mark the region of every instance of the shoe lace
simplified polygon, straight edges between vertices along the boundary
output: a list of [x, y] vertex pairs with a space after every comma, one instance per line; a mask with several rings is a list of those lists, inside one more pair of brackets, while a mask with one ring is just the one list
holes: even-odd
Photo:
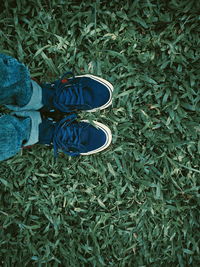
[[[68, 112], [69, 111], [83, 108], [88, 105], [84, 104], [83, 91], [83, 86], [80, 80], [81, 79], [76, 79], [73, 73], [74, 72], [65, 72], [62, 77], [54, 83], [55, 93], [54, 100], [54, 106], [60, 110], [64, 112]], [[69, 74], [73, 77], [67, 80], [63, 80], [64, 78], [68, 76]]]
[[57, 158], [59, 148], [60, 149], [65, 153], [71, 156], [76, 156], [80, 154], [80, 151], [84, 152], [85, 150], [86, 152], [86, 147], [82, 144], [80, 142], [81, 138], [80, 138], [82, 130], [86, 127], [83, 124], [79, 123], [78, 128], [76, 123], [73, 123], [77, 117], [75, 114], [73, 114], [66, 117], [60, 121], [57, 125], [55, 129], [53, 141], [54, 153], [54, 157]]

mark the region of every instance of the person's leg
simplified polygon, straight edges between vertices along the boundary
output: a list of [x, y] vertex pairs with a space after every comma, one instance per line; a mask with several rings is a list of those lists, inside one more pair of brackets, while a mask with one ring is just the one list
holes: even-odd
[[0, 54], [0, 105], [6, 105], [9, 109], [17, 111], [19, 110], [38, 109], [42, 108], [42, 90], [40, 86], [34, 81], [30, 79], [30, 74], [26, 66], [10, 56], [2, 54]]
[[[15, 59], [6, 55], [0, 54], [0, 104], [6, 105], [10, 109], [15, 111], [30, 110], [38, 110], [42, 108], [46, 111], [59, 111], [69, 113], [78, 110], [94, 111], [104, 109], [112, 104], [112, 97], [113, 87], [111, 83], [99, 77], [88, 74], [77, 76], [75, 76], [71, 73], [65, 74], [59, 79], [51, 83], [46, 83], [41, 85], [30, 79], [30, 75], [28, 69], [21, 63], [20, 63]], [[68, 74], [69, 74], [73, 77], [66, 79], [63, 78]]]
[[16, 154], [20, 151], [22, 147], [30, 146], [36, 144], [39, 140], [39, 125], [41, 124], [42, 120], [40, 112], [32, 111], [23, 111], [19, 112], [16, 112], [11, 115], [4, 115], [0, 117], [0, 161], [8, 159]]
[[95, 154], [104, 150], [110, 145], [112, 138], [111, 132], [109, 128], [101, 123], [94, 121], [94, 126], [87, 121], [81, 121], [79, 122], [76, 120], [77, 116], [72, 114], [59, 121], [55, 121], [50, 118], [41, 117], [40, 111], [22, 111], [13, 113], [13, 115], [5, 115], [0, 118], [0, 161], [7, 159], [15, 155], [23, 147], [35, 144], [46, 144], [53, 147], [55, 157], [57, 157], [58, 153], [62, 151], [64, 153], [71, 156]]
[[32, 91], [30, 76], [28, 71], [26, 67], [15, 59], [9, 56], [0, 53], [0, 105], [7, 104], [22, 106], [26, 105], [29, 101], [31, 97]]
[[13, 156], [20, 151], [21, 148], [23, 143], [29, 139], [30, 132], [31, 126], [31, 119], [29, 118], [18, 118], [14, 116], [8, 115], [3, 115], [0, 119], [0, 161], [5, 160]]

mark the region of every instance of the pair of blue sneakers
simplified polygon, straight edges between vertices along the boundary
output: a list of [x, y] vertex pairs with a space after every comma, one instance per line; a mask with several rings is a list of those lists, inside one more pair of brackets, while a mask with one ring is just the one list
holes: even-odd
[[[95, 111], [104, 109], [112, 104], [112, 97], [113, 87], [111, 83], [106, 80], [96, 76], [88, 74], [85, 75], [75, 76], [71, 73], [65, 73], [61, 78], [52, 83], [46, 83], [41, 85], [42, 89], [42, 98], [43, 108], [41, 109], [41, 113], [57, 113], [66, 115], [65, 117], [58, 121], [51, 118], [43, 118], [39, 126], [39, 139], [38, 143], [41, 144], [53, 145], [55, 156], [61, 151], [71, 156], [82, 155], [89, 155], [100, 152], [108, 147], [111, 143], [112, 137], [110, 129], [102, 123], [95, 121], [91, 125], [86, 119], [78, 122], [76, 113], [79, 111], [95, 112]], [[66, 79], [66, 78], [69, 74], [70, 78]]]

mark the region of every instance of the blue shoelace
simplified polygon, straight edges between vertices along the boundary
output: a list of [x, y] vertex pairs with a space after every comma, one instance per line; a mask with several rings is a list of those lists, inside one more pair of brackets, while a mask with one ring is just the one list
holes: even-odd
[[[55, 95], [53, 101], [55, 107], [60, 110], [64, 112], [68, 112], [72, 110], [81, 109], [86, 109], [87, 107], [91, 108], [89, 106], [84, 103], [83, 92], [83, 86], [79, 80], [77, 80], [72, 72], [65, 72], [62, 77], [54, 83], [55, 93]], [[65, 82], [62, 82], [64, 78], [69, 75], [73, 76]]]
[[54, 157], [57, 158], [58, 152], [59, 149], [66, 154], [70, 155], [71, 156], [76, 156], [80, 154], [81, 152], [85, 152], [86, 151], [86, 147], [82, 144], [80, 142], [81, 138], [80, 138], [83, 128], [86, 128], [80, 123], [77, 128], [74, 123], [73, 123], [77, 117], [75, 114], [73, 114], [66, 117], [59, 122], [56, 127], [54, 133], [53, 141], [54, 153]]

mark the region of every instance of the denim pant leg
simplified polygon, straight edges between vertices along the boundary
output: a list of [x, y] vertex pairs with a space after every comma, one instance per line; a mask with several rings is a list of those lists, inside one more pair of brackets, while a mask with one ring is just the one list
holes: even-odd
[[31, 80], [29, 71], [25, 65], [19, 62], [15, 59], [9, 56], [0, 53], [0, 105], [4, 105], [8, 108], [15, 111], [30, 110], [38, 110], [43, 107], [42, 98], [42, 89], [36, 81]]
[[31, 130], [31, 120], [29, 117], [25, 118], [19, 118], [14, 116], [8, 115], [3, 115], [0, 119], [0, 161], [5, 160], [13, 156], [20, 151], [20, 150], [22, 146], [29, 138]]
[[10, 56], [2, 54], [0, 54], [0, 105], [5, 105], [9, 104], [12, 105], [16, 105], [20, 107], [26, 105], [30, 100], [32, 93], [32, 85], [29, 72], [25, 65], [19, 62], [15, 59]]

